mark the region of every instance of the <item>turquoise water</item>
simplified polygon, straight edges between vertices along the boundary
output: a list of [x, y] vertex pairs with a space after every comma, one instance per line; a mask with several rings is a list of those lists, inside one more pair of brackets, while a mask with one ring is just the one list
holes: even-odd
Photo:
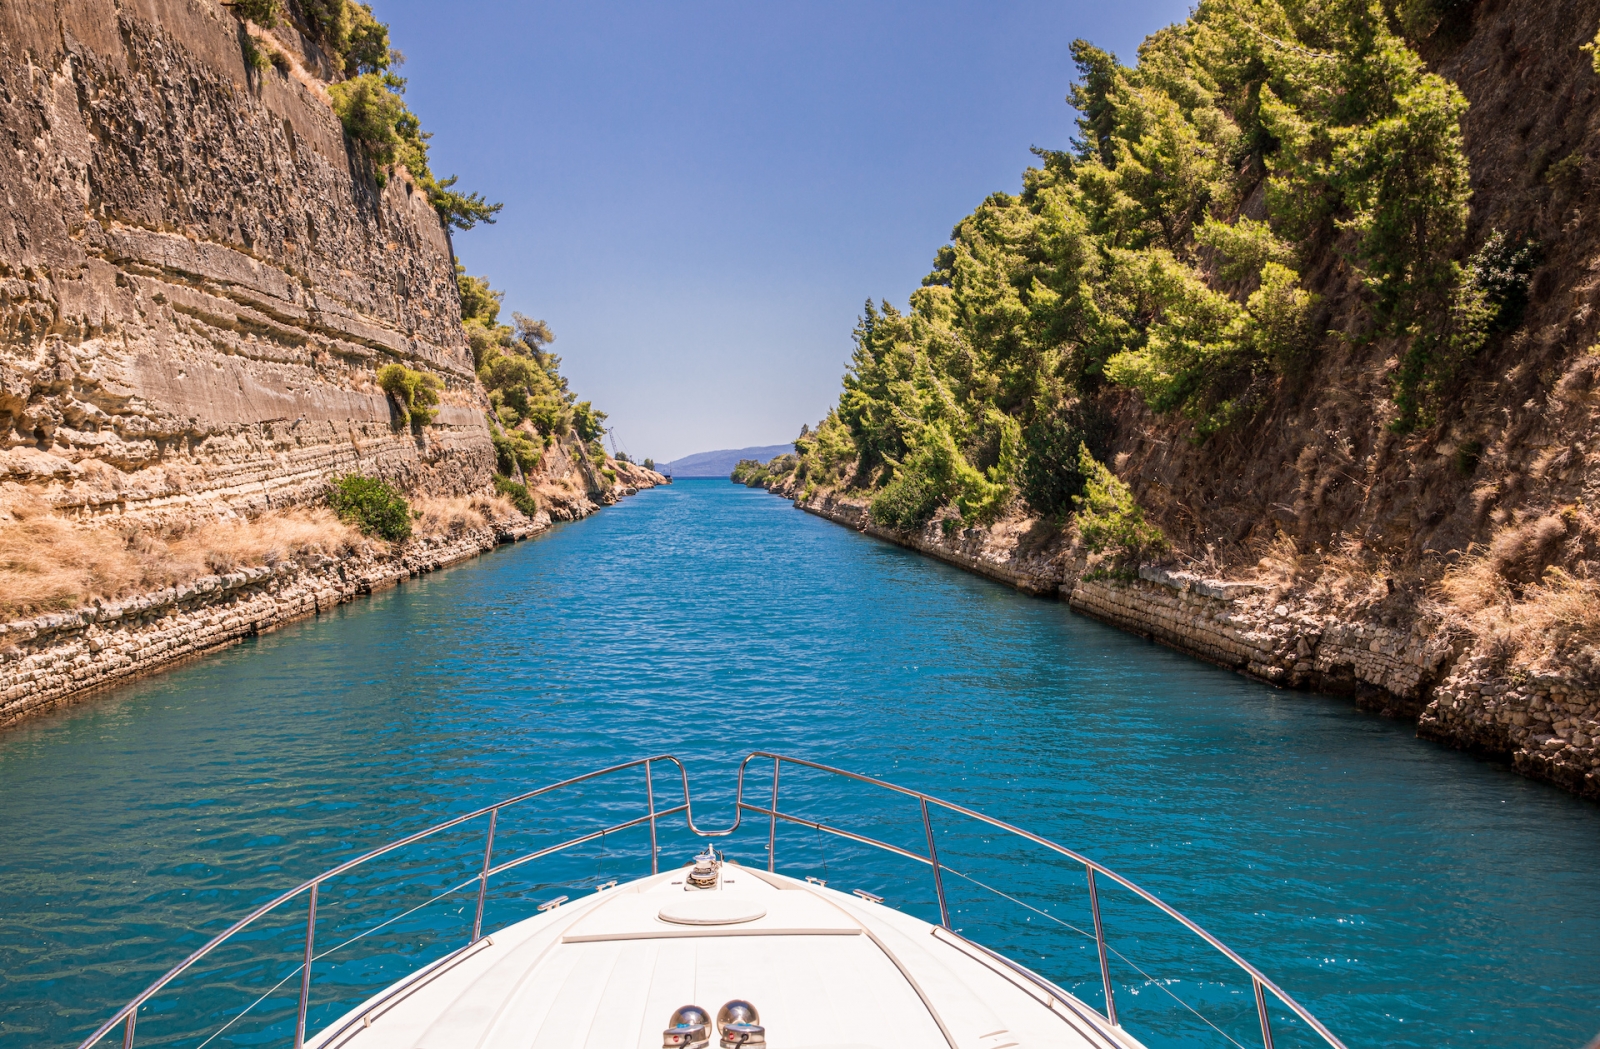
[[[1351, 1046], [1579, 1046], [1600, 1028], [1600, 810], [1493, 765], [1413, 739], [1410, 726], [1360, 714], [1342, 700], [1276, 691], [807, 515], [768, 495], [719, 482], [679, 482], [555, 531], [0, 735], [0, 1046], [71, 1045], [187, 951], [257, 902], [362, 849], [519, 790], [649, 753], [674, 752], [690, 767], [699, 823], [728, 823], [736, 761], [757, 747], [784, 751], [912, 785], [1030, 828], [1107, 863], [1201, 922], [1297, 996]], [[1083, 872], [949, 818], [937, 824], [942, 861], [1037, 908], [1030, 912], [948, 876], [954, 924], [1101, 1004], [1091, 941], [1043, 916], [1088, 926]], [[1119, 1011], [1151, 1045], [1260, 1044], [1247, 987], [1182, 930], [1102, 887]], [[194, 1044], [294, 970], [305, 918], [298, 902], [139, 1018], [140, 1044]], [[481, 861], [482, 825], [427, 841], [325, 891], [317, 942], [329, 945], [467, 878]], [[326, 1023], [352, 1001], [461, 941], [472, 921], [472, 896], [457, 893], [318, 963], [311, 1026]], [[647, 836], [632, 830], [507, 875], [489, 895], [489, 927], [530, 914], [533, 903], [648, 871]], [[936, 918], [926, 870], [794, 827], [778, 833], [779, 868], [881, 893], [893, 904]], [[923, 834], [916, 811], [866, 791], [784, 772], [784, 807], [917, 847]], [[622, 777], [502, 820], [505, 849], [643, 811], [642, 780]], [[296, 975], [212, 1045], [282, 1044], [299, 984]], [[723, 840], [728, 856], [765, 863], [766, 823]], [[685, 861], [698, 845], [679, 828], [663, 830], [664, 860]], [[1312, 1044], [1278, 1012], [1279, 1045]], [[1181, 997], [1222, 1030], [1206, 1027], [1174, 1002]]]

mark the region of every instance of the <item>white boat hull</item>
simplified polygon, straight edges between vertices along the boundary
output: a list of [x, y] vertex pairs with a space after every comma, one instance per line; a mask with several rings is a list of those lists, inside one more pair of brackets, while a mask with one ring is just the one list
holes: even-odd
[[1013, 1047], [1139, 1049], [1138, 1042], [1074, 997], [944, 930], [900, 911], [815, 884], [727, 863], [712, 889], [686, 885], [687, 867], [604, 890], [497, 931], [440, 965], [419, 972], [371, 999], [306, 1043], [318, 1049], [657, 1049], [673, 1010], [692, 1003], [714, 1014], [724, 1002], [741, 998], [756, 1005], [771, 1049], [1007, 1049]]

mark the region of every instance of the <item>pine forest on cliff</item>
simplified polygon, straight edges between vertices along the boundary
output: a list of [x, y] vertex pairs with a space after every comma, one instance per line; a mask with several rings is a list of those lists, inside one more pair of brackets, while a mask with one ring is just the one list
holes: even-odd
[[[995, 542], [997, 524], [1031, 521], [1028, 545], [1067, 547], [1089, 577], [1135, 580], [1141, 563], [1272, 584], [1307, 614], [1424, 635], [1443, 652], [1410, 690], [1413, 716], [1452, 669], [1474, 666], [1470, 688], [1539, 679], [1558, 696], [1549, 712], [1501, 710], [1474, 732], [1438, 731], [1441, 738], [1504, 756], [1584, 793], [1600, 793], [1593, 737], [1600, 664], [1600, 521], [1592, 507], [1600, 349], [1578, 269], [1592, 248], [1593, 106], [1600, 80], [1594, 12], [1453, 0], [1203, 0], [1186, 21], [1149, 35], [1130, 66], [1081, 39], [1073, 47], [1078, 135], [1070, 151], [1039, 150], [1019, 193], [994, 192], [955, 227], [906, 309], [867, 300], [837, 406], [772, 463], [743, 463], [733, 478], [815, 504], [854, 500], [877, 530], [948, 550]], [[1529, 108], [1514, 96], [1542, 77], [1541, 89], [1588, 106]], [[1327, 686], [1304, 664], [1282, 680]]]

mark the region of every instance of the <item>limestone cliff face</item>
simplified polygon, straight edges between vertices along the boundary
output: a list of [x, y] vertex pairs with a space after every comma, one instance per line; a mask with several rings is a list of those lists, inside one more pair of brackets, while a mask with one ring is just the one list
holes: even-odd
[[[375, 472], [426, 492], [463, 491], [487, 484], [495, 461], [462, 331], [450, 243], [438, 216], [403, 176], [380, 188], [351, 153], [318, 81], [299, 72], [258, 71], [245, 65], [241, 23], [215, 0], [6, 0], [0, 7], [0, 422], [0, 486], [47, 496], [59, 509], [86, 514], [191, 512], [201, 507], [254, 510], [310, 498], [337, 471]], [[437, 422], [416, 433], [399, 425], [373, 374], [391, 360], [438, 373], [447, 385]]]

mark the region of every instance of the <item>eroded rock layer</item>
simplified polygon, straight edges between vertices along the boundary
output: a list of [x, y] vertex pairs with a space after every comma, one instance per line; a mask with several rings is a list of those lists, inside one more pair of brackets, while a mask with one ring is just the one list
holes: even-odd
[[[463, 491], [487, 484], [495, 461], [462, 331], [450, 243], [436, 212], [403, 175], [380, 187], [349, 148], [318, 81], [245, 65], [241, 23], [215, 0], [6, 0], [0, 11], [0, 193], [0, 483], [78, 513], [188, 513], [200, 507], [254, 509], [312, 498], [337, 471], [378, 473], [425, 492]], [[437, 422], [416, 432], [402, 425], [373, 377], [390, 360], [438, 373], [447, 386]]]

